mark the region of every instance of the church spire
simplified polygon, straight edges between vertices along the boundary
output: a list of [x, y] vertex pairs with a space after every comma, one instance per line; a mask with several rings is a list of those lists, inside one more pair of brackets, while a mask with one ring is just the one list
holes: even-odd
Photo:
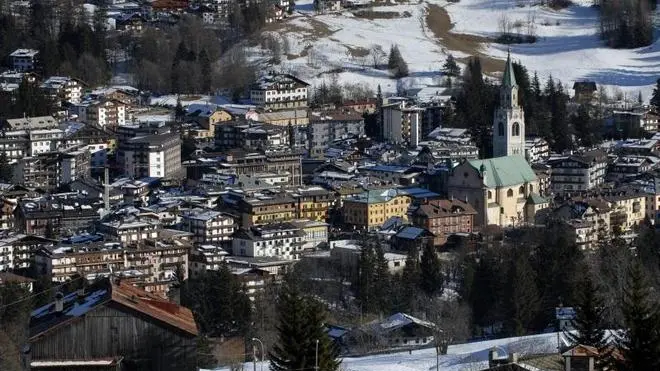
[[510, 87], [517, 86], [513, 67], [510, 54], [510, 47], [507, 55], [507, 59], [505, 68], [502, 82], [502, 86], [506, 87]]

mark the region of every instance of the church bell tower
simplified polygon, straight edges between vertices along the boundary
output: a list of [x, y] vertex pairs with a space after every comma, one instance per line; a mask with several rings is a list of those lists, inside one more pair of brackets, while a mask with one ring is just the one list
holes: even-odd
[[516, 81], [513, 67], [509, 52], [507, 59], [502, 81], [500, 88], [500, 94], [499, 105], [494, 114], [493, 129], [493, 157], [513, 156], [515, 155], [525, 157], [525, 131], [524, 112], [518, 101], [518, 86]]

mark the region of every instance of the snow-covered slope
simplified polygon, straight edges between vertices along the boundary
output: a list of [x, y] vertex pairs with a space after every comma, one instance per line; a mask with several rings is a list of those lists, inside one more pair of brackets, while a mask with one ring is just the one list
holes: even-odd
[[[556, 11], [536, 6], [528, 6], [538, 1], [480, 0], [462, 0], [458, 3], [444, 4], [454, 24], [454, 32], [458, 32], [483, 36], [494, 36], [498, 31], [503, 16], [512, 24], [521, 24], [520, 32], [525, 33], [530, 20], [533, 21], [535, 33], [539, 38], [535, 44], [511, 45], [512, 57], [527, 66], [529, 70], [538, 72], [543, 79], [551, 75], [562, 80], [571, 89], [573, 81], [589, 79], [603, 85], [617, 86], [631, 94], [642, 90], [647, 100], [652, 86], [660, 76], [660, 41], [656, 40], [652, 46], [635, 49], [613, 49], [604, 47], [598, 35], [598, 11], [590, 5], [594, 2], [590, 0], [574, 0], [574, 5], [564, 10]], [[505, 59], [508, 47], [503, 45], [489, 44], [486, 54]], [[519, 3], [526, 4], [520, 8]]]
[[[531, 354], [552, 353], [557, 351], [557, 340], [562, 341], [562, 346], [566, 345], [562, 335], [558, 336], [556, 333], [502, 339], [449, 346], [447, 355], [439, 356], [439, 370], [447, 371], [480, 370], [488, 367], [488, 354], [491, 348], [496, 347], [500, 356], [515, 352], [521, 355]], [[414, 351], [352, 358], [345, 358], [341, 361], [343, 369], [347, 371], [434, 371], [436, 367], [436, 354], [434, 348]], [[249, 368], [251, 364], [246, 364], [245, 370]]]
[[[645, 48], [626, 50], [615, 50], [603, 47], [598, 35], [598, 12], [591, 6], [592, 0], [574, 0], [574, 5], [564, 10], [556, 11], [540, 6], [538, 0], [462, 0], [458, 3], [449, 3], [445, 0], [432, 0], [387, 6], [375, 6], [366, 10], [375, 12], [375, 17], [358, 17], [350, 10], [328, 14], [317, 15], [312, 11], [311, 0], [300, 0], [292, 17], [282, 23], [273, 25], [264, 33], [282, 41], [282, 59], [277, 69], [295, 74], [315, 85], [330, 81], [335, 74], [341, 82], [365, 83], [374, 89], [379, 83], [384, 91], [393, 92], [398, 86], [409, 87], [436, 84], [440, 81], [439, 71], [449, 51], [459, 58], [476, 53], [485, 58], [505, 59], [508, 47], [487, 41], [498, 35], [501, 21], [506, 18], [513, 32], [527, 33], [530, 26], [538, 37], [537, 43], [512, 45], [511, 52], [514, 59], [519, 60], [544, 80], [550, 75], [561, 80], [570, 88], [574, 81], [588, 79], [604, 85], [617, 86], [632, 95], [641, 90], [647, 100], [652, 86], [660, 75], [660, 42]], [[398, 81], [391, 79], [386, 70], [373, 68], [373, 50], [378, 47], [387, 55], [392, 44], [397, 44], [410, 69], [410, 77]], [[472, 38], [470, 47], [461, 39], [450, 41], [432, 31], [427, 22], [429, 6], [443, 6], [451, 20], [452, 34], [460, 33], [462, 37]], [[259, 48], [252, 48], [253, 58], [265, 61], [267, 55]], [[387, 64], [386, 55], [379, 63]]]

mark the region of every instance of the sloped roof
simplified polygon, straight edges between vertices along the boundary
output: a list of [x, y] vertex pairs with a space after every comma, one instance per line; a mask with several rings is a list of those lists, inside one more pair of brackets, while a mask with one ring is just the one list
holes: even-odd
[[530, 193], [530, 194], [527, 200], [528, 203], [536, 205], [545, 203], [549, 203], [549, 200], [543, 197], [536, 193]]
[[74, 292], [63, 297], [63, 311], [59, 313], [55, 312], [55, 302], [46, 305], [36, 309], [31, 314], [29, 336], [33, 339], [83, 317], [88, 313], [107, 304], [116, 303], [123, 307], [139, 312], [164, 325], [176, 328], [194, 337], [199, 333], [192, 313], [189, 309], [170, 302], [160, 297], [124, 282], [113, 282], [109, 279], [103, 279], [90, 286], [82, 298], [78, 298], [78, 294]]
[[413, 324], [433, 329], [437, 327], [434, 323], [422, 320], [404, 313], [396, 313], [385, 319], [380, 321], [375, 321], [367, 325], [379, 331], [389, 332]]
[[479, 171], [483, 165], [486, 172], [486, 186], [490, 188], [517, 185], [537, 180], [536, 174], [524, 158], [520, 156], [507, 156], [481, 160], [470, 160], [469, 163], [475, 170]]

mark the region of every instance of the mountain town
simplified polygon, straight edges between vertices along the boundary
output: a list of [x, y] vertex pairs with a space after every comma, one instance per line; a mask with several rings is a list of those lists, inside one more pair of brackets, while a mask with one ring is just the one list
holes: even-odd
[[0, 371], [236, 371], [241, 370], [304, 371], [476, 370], [622, 371], [660, 370], [660, 103], [660, 19], [656, 1], [642, 0], [389, 0], [0, 0]]

